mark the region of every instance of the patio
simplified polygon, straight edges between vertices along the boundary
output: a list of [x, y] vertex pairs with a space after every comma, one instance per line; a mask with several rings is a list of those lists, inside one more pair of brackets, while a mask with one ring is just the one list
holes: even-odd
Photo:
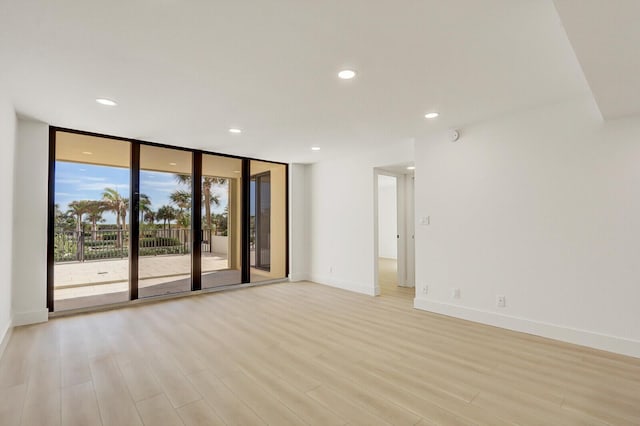
[[[112, 259], [91, 261], [56, 263], [54, 267], [54, 298], [57, 310], [62, 310], [120, 302], [128, 300], [129, 282], [129, 259]], [[190, 287], [191, 255], [147, 256], [139, 257], [139, 283], [140, 297], [185, 291]], [[202, 257], [203, 289], [240, 281], [240, 272], [228, 269], [228, 261], [226, 255], [205, 253]]]
[[[55, 310], [58, 311], [125, 302], [129, 300], [129, 259], [118, 259], [56, 263], [54, 267], [54, 292]], [[189, 291], [191, 284], [191, 257], [188, 253], [181, 255], [145, 256], [139, 257], [139, 277], [138, 286], [140, 298]], [[226, 254], [202, 253], [202, 288], [206, 289], [235, 284], [241, 282], [241, 271], [234, 269], [229, 269]], [[261, 271], [251, 268], [251, 281], [262, 281], [270, 278]]]

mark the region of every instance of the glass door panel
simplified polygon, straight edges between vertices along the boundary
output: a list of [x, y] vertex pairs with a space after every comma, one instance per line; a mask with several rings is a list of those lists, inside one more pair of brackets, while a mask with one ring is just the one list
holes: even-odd
[[202, 230], [201, 263], [202, 277], [201, 281], [203, 289], [236, 284], [241, 283], [241, 216], [242, 160], [205, 154], [202, 157]]
[[191, 242], [192, 152], [146, 145], [140, 145], [140, 197], [139, 269], [138, 292], [140, 298], [191, 291]]
[[129, 237], [128, 230], [130, 163], [130, 142], [65, 132], [56, 132], [54, 195], [55, 210], [54, 229], [54, 269], [53, 290], [55, 311], [61, 311], [129, 301]]
[[284, 165], [251, 160], [250, 201], [250, 264], [251, 282], [267, 281], [286, 277], [286, 169]]

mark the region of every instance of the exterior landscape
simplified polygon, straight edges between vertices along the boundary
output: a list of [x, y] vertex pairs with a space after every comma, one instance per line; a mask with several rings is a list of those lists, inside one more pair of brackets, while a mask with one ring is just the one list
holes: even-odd
[[[56, 165], [55, 244], [55, 262], [81, 262], [95, 260], [124, 258], [128, 256], [129, 233], [128, 229], [130, 201], [128, 197], [128, 169], [64, 162], [58, 161]], [[146, 171], [141, 171], [141, 189], [139, 210], [140, 214], [140, 256], [174, 255], [190, 253], [191, 189], [191, 177], [187, 175]], [[204, 177], [202, 185], [203, 201], [202, 233], [205, 245], [214, 236], [226, 236], [228, 220], [228, 180], [216, 177]]]

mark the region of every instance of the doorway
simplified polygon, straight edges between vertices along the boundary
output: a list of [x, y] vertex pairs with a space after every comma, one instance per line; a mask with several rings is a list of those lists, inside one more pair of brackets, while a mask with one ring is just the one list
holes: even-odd
[[414, 295], [415, 279], [413, 207], [414, 200], [413, 169], [411, 165], [400, 165], [376, 169], [375, 174], [375, 255], [375, 269], [376, 295], [393, 296], [405, 299], [413, 299]]

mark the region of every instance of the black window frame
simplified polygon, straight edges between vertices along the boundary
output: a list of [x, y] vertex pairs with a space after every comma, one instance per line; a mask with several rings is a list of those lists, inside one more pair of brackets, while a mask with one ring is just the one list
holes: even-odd
[[[47, 276], [46, 299], [49, 312], [55, 312], [54, 287], [55, 182], [56, 150], [56, 135], [61, 132], [127, 142], [131, 144], [130, 185], [130, 205], [129, 224], [130, 228], [129, 251], [129, 303], [138, 299], [139, 228], [140, 222], [138, 211], [139, 207], [140, 173], [140, 147], [143, 145], [187, 151], [192, 154], [192, 182], [200, 182], [202, 177], [202, 158], [204, 154], [242, 160], [242, 184], [240, 190], [240, 196], [242, 201], [241, 222], [241, 283], [223, 287], [233, 288], [238, 285], [257, 284], [250, 281], [250, 259], [249, 228], [250, 212], [249, 208], [250, 194], [250, 161], [258, 161], [285, 166], [285, 196], [286, 200], [285, 215], [286, 224], [285, 229], [285, 275], [282, 279], [288, 279], [289, 272], [289, 164], [285, 163], [255, 158], [239, 156], [128, 138], [49, 125], [48, 186], [47, 240]], [[192, 189], [192, 198], [193, 202], [191, 224], [192, 236], [192, 255], [191, 264], [192, 292], [201, 290], [201, 236], [199, 231], [201, 227], [201, 185], [193, 184]], [[109, 305], [97, 305], [82, 310], [102, 308]]]

